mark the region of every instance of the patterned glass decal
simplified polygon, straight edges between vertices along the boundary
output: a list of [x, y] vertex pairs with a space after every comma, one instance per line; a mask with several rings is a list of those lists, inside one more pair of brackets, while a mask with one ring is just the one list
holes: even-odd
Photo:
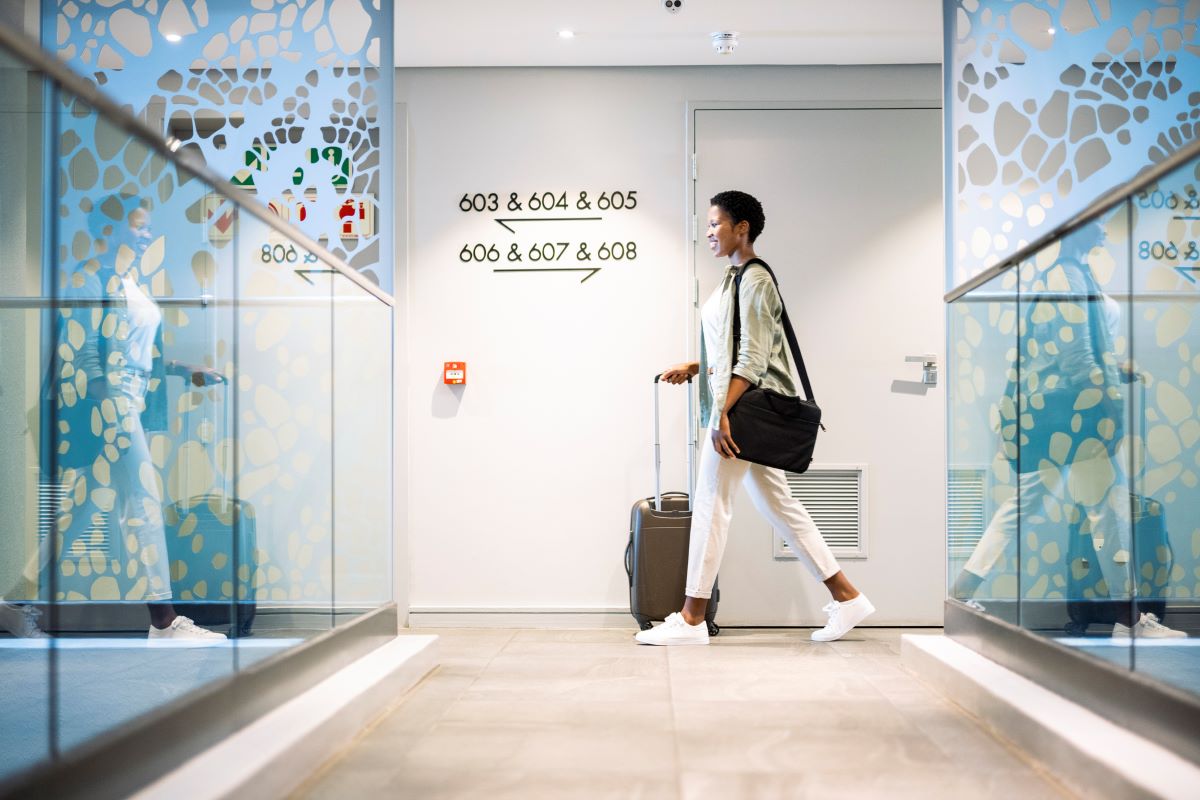
[[958, 285], [1074, 214], [1101, 194], [1200, 136], [1200, 46], [1197, 34], [1200, 0], [946, 0], [946, 79], [948, 289]]
[[[172, 599], [176, 604], [237, 599], [328, 607], [333, 589], [333, 328], [345, 329], [362, 301], [377, 314], [382, 305], [305, 254], [302, 249], [222, 199], [68, 96], [57, 105], [58, 266], [53, 292], [68, 302], [56, 319], [57, 343], [43, 405], [41, 481], [58, 502], [54, 598], [67, 601]], [[375, 67], [389, 61], [390, 8], [371, 8], [369, 0], [213, 1], [100, 0], [62, 3], [49, 19], [61, 54], [141, 115], [158, 120], [180, 143], [388, 290], [391, 233], [373, 223], [390, 201], [389, 135], [376, 119], [391, 105], [390, 88]], [[134, 367], [107, 359], [129, 349], [132, 326], [121, 322], [136, 305], [157, 322], [141, 326], [155, 334]], [[347, 373], [338, 383], [343, 394], [355, 392], [356, 377]], [[372, 329], [371, 340], [391, 333], [387, 324]], [[147, 216], [134, 235], [133, 212]], [[375, 563], [350, 574], [374, 576]], [[162, 37], [176, 31], [184, 37], [176, 44]], [[198, 386], [197, 371], [214, 376]]]
[[378, 224], [391, 206], [391, 127], [379, 121], [390, 118], [392, 69], [379, 70], [380, 64], [391, 64], [392, 4], [385, 0], [60, 0], [44, 4], [44, 44], [138, 115], [157, 123], [221, 175], [255, 194], [258, 199], [390, 293], [391, 237], [387, 226]]

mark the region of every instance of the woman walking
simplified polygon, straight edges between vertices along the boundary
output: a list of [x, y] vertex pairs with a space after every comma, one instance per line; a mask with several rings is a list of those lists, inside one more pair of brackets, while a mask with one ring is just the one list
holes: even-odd
[[[831, 593], [827, 626], [811, 634], [814, 641], [837, 641], [876, 609], [847, 579], [804, 506], [791, 497], [782, 471], [738, 459], [738, 445], [731, 435], [728, 412], [748, 388], [760, 386], [793, 396], [797, 395], [781, 320], [782, 300], [769, 272], [752, 264], [757, 259], [753, 246], [766, 220], [759, 200], [741, 191], [725, 191], [710, 199], [707, 238], [714, 257], [730, 259], [724, 279], [702, 308], [701, 361], [676, 365], [663, 372], [662, 380], [677, 385], [705, 370], [712, 399], [702, 396], [702, 417], [707, 417], [710, 446], [702, 445], [693, 508], [685, 599], [681, 611], [668, 616], [662, 625], [637, 633], [636, 640], [648, 645], [690, 645], [709, 644], [705, 613], [726, 544], [737, 484], [744, 484], [756, 508], [784, 538], [809, 569]], [[737, 284], [741, 331], [737, 354], [733, 353], [733, 293]]]

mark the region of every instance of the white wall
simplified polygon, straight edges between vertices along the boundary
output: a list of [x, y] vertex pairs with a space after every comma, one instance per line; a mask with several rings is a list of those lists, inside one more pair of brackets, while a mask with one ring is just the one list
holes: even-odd
[[[620, 611], [629, 603], [622, 559], [632, 501], [652, 492], [651, 376], [689, 353], [690, 285], [685, 105], [697, 100], [939, 100], [938, 67], [830, 68], [721, 68], [398, 70], [396, 100], [407, 105], [409, 120], [409, 255], [408, 308], [409, 500], [406, 512], [409, 535], [410, 603], [414, 613], [454, 609]], [[555, 235], [510, 234], [490, 220], [494, 215], [463, 214], [456, 205], [464, 192], [530, 193], [535, 190], [597, 193], [605, 189], [638, 189], [640, 208], [621, 219], [588, 224], [553, 223]], [[637, 240], [639, 259], [607, 267], [583, 284], [576, 274], [492, 274], [492, 265], [462, 264], [457, 255], [464, 243], [493, 242], [505, 253], [510, 242], [578, 240]], [[683, 397], [674, 392], [664, 416], [664, 482], [669, 489], [683, 487]], [[469, 385], [451, 389], [440, 384], [442, 361], [467, 360]]]

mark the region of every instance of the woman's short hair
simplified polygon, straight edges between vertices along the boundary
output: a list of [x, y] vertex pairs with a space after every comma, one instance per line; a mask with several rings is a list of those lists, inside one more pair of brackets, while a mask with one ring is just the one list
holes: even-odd
[[748, 240], [753, 243], [765, 227], [765, 217], [761, 203], [752, 195], [736, 190], [719, 192], [710, 199], [710, 205], [719, 207], [729, 215], [734, 226], [745, 220], [749, 224]]

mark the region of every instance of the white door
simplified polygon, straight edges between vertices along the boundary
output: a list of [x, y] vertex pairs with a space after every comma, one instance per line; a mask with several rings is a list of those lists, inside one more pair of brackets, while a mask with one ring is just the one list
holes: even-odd
[[[695, 109], [693, 113], [697, 231], [694, 260], [700, 305], [718, 283], [728, 262], [711, 257], [704, 236], [709, 197], [726, 188], [747, 191], [762, 201], [767, 222], [755, 250], [776, 272], [828, 430], [819, 436], [813, 470], [832, 465], [864, 465], [866, 476], [863, 511], [865, 558], [840, 558], [844, 571], [878, 606], [873, 624], [941, 624], [945, 566], [945, 396], [942, 384], [945, 340], [941, 128], [941, 111], [927, 108], [803, 109]], [[822, 622], [827, 593], [795, 560], [777, 559], [773, 532], [742, 495], [739, 500], [720, 577], [721, 599], [717, 621], [729, 625], [809, 625]], [[905, 362], [907, 355], [936, 354], [939, 385], [923, 386], [921, 364]]]

